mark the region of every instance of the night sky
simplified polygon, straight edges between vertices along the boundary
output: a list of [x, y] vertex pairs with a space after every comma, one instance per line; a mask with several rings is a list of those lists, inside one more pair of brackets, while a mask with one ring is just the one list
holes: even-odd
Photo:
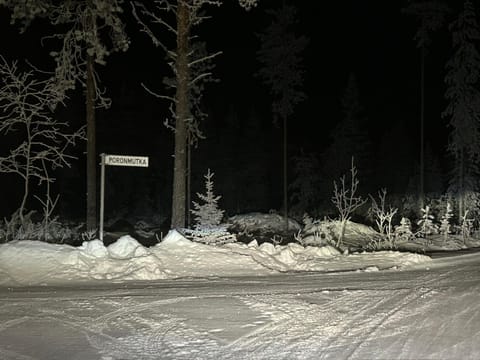
[[[401, 12], [407, 1], [303, 1], [295, 2], [299, 12], [297, 33], [306, 35], [311, 40], [304, 55], [306, 101], [298, 105], [295, 115], [289, 119], [289, 141], [290, 169], [294, 168], [296, 156], [306, 152], [320, 156], [332, 141], [331, 132], [342, 119], [341, 100], [350, 74], [354, 73], [357, 79], [364, 120], [362, 124], [373, 146], [369, 179], [361, 179], [367, 192], [385, 187], [400, 195], [411, 191], [418, 159], [419, 129], [419, 112], [420, 54], [413, 39], [416, 29], [416, 21]], [[256, 35], [270, 22], [263, 11], [280, 3], [273, 0], [262, 0], [257, 8], [245, 13], [234, 1], [226, 1], [224, 6], [211, 12], [214, 17], [200, 27], [200, 34], [207, 42], [209, 50], [225, 52], [217, 60], [216, 76], [221, 82], [210, 85], [204, 95], [204, 111], [210, 115], [203, 127], [206, 137], [193, 152], [193, 192], [201, 190], [202, 176], [209, 167], [215, 172], [216, 188], [229, 215], [240, 212], [278, 210], [281, 206], [281, 130], [272, 124], [271, 105], [268, 90], [255, 75], [259, 65], [255, 55], [260, 45]], [[168, 72], [162, 51], [154, 47], [146, 36], [140, 33], [128, 10], [125, 14], [131, 45], [127, 53], [115, 54], [107, 59], [107, 66], [97, 69], [113, 103], [111, 109], [97, 112], [97, 152], [149, 156], [151, 166], [147, 169], [108, 168], [107, 173], [107, 217], [122, 211], [132, 216], [152, 212], [168, 218], [170, 209], [172, 170], [173, 136], [162, 124], [169, 111], [166, 104], [147, 93], [140, 86], [141, 81], [158, 92], [162, 92], [162, 79]], [[426, 140], [431, 158], [438, 160], [442, 177], [449, 167], [444, 154], [447, 138], [446, 120], [440, 116], [446, 105], [444, 98], [444, 65], [451, 53], [451, 36], [445, 28], [435, 35], [426, 60]], [[19, 35], [16, 27], [9, 25], [9, 13], [2, 9], [0, 15], [2, 34], [2, 54], [8, 59], [29, 60], [40, 67], [51, 68], [53, 64], [48, 55], [49, 49], [40, 45], [40, 34], [49, 29], [39, 19], [24, 35]], [[84, 212], [84, 150], [82, 145], [76, 149], [79, 160], [73, 164], [73, 169], [59, 172], [57, 186], [61, 196], [60, 210], [66, 217], [82, 217]], [[58, 114], [80, 125], [84, 120], [84, 101], [80, 90], [70, 93], [70, 101]], [[17, 200], [14, 194], [2, 186], [9, 194], [4, 216], [14, 210]], [[450, 21], [461, 3], [452, 1]], [[13, 183], [16, 178], [2, 176], [4, 182]]]

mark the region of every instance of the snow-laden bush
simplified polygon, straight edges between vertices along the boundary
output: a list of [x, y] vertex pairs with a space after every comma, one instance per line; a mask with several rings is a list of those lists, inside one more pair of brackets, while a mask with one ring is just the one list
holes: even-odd
[[334, 180], [334, 194], [331, 199], [339, 213], [339, 218], [341, 225], [336, 246], [341, 246], [344, 238], [346, 225], [354, 211], [362, 206], [367, 202], [361, 196], [357, 195], [359, 181], [357, 177], [357, 170], [354, 164], [354, 160], [352, 156], [350, 175], [350, 179], [347, 183], [345, 175], [340, 178], [340, 183], [338, 184]]
[[297, 241], [304, 246], [324, 246], [329, 245], [336, 246], [337, 238], [335, 234], [335, 228], [332, 223], [333, 222], [325, 221], [314, 220], [309, 217], [304, 217], [304, 228], [297, 237]]
[[50, 218], [48, 223], [43, 220], [41, 221], [35, 221], [34, 219], [35, 211], [30, 211], [23, 216], [23, 220], [21, 219], [17, 210], [8, 221], [6, 218], [2, 227], [0, 230], [0, 240], [5, 242], [19, 240], [33, 240], [44, 241], [54, 243], [63, 243], [68, 240], [72, 240], [78, 237], [78, 227], [74, 227], [59, 221], [57, 216], [51, 219]]
[[372, 204], [369, 210], [369, 214], [373, 217], [377, 226], [379, 232], [384, 236], [384, 240], [389, 248], [394, 248], [395, 244], [393, 243], [395, 242], [394, 229], [392, 223], [393, 218], [399, 209], [389, 206], [387, 210], [385, 198], [387, 193], [386, 189], [382, 189], [382, 190], [378, 192], [379, 202], [372, 196], [370, 196]]
[[451, 227], [450, 220], [453, 216], [453, 214], [451, 206], [449, 202], [447, 202], [445, 212], [442, 216], [439, 230], [441, 234], [442, 234], [444, 238], [444, 242], [446, 242], [449, 234], [451, 233]]
[[461, 234], [464, 242], [465, 243], [468, 238], [473, 234], [474, 224], [474, 219], [470, 217], [469, 216], [469, 211], [467, 210], [464, 215], [462, 219], [461, 225], [458, 226], [460, 234]]
[[[315, 246], [319, 247], [329, 245], [335, 247], [341, 251], [368, 249], [372, 249], [371, 244], [375, 242], [381, 243], [384, 237], [372, 228], [365, 225], [348, 221], [344, 225], [341, 221], [325, 219], [321, 220], [314, 220], [309, 217], [304, 217], [304, 227], [295, 238], [298, 242], [304, 246]], [[338, 237], [343, 227], [344, 240], [338, 247]]]

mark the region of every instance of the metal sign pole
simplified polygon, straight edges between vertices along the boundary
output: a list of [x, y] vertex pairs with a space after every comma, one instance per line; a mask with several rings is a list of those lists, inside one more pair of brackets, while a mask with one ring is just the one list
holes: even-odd
[[103, 153], [99, 156], [101, 156], [101, 185], [100, 192], [101, 190], [100, 199], [100, 216], [99, 235], [100, 241], [104, 242], [103, 241], [104, 225], [104, 204], [105, 182], [105, 154]]
[[138, 156], [118, 155], [104, 154], [100, 154], [101, 160], [101, 174], [100, 197], [100, 215], [99, 234], [99, 238], [103, 243], [104, 227], [104, 208], [105, 186], [105, 165], [114, 166], [141, 167], [148, 167], [149, 159], [147, 156]]

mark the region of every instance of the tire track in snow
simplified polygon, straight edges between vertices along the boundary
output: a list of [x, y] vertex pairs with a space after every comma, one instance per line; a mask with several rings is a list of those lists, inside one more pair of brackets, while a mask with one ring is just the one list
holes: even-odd
[[[404, 287], [400, 289], [392, 289], [390, 283], [372, 290], [341, 290], [329, 291], [325, 294], [314, 292], [314, 297], [318, 303], [319, 296], [324, 300], [319, 304], [309, 302], [307, 294], [289, 295], [284, 294], [270, 295], [253, 295], [243, 299], [246, 304], [271, 317], [271, 322], [262, 327], [230, 344], [229, 347], [232, 352], [247, 351], [261, 358], [272, 356], [279, 357], [275, 350], [269, 350], [273, 345], [278, 346], [280, 341], [286, 358], [300, 354], [308, 357], [307, 353], [316, 358], [328, 357], [328, 348], [335, 349], [337, 356], [339, 347], [344, 348], [343, 353], [347, 356], [353, 354], [356, 348], [375, 334], [382, 324], [404, 307], [430, 291], [424, 286], [420, 294], [417, 294], [418, 286], [411, 289]], [[438, 276], [426, 274], [414, 280], [425, 285], [438, 281]], [[370, 330], [365, 332], [365, 326]], [[307, 328], [309, 333], [304, 333]]]
[[[97, 318], [94, 329], [101, 334], [120, 332], [113, 336], [109, 336], [110, 340], [105, 342], [92, 341], [92, 346], [105, 356], [122, 359], [126, 358], [158, 359], [160, 353], [162, 359], [192, 359], [200, 349], [206, 350], [217, 348], [217, 342], [209, 337], [205, 332], [197, 331], [185, 325], [185, 319], [170, 316], [161, 310], [163, 306], [180, 303], [189, 300], [200, 299], [194, 296], [180, 297], [140, 303], [131, 303]], [[154, 313], [158, 307], [159, 314]]]

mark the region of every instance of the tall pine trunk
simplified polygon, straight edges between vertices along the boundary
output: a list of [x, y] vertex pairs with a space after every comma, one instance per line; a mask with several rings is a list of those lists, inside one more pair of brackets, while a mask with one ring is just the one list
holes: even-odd
[[174, 163], [172, 206], [172, 211], [171, 228], [181, 228], [185, 227], [186, 184], [187, 132], [186, 120], [188, 119], [189, 111], [188, 93], [189, 85], [188, 53], [189, 23], [189, 10], [185, 2], [180, 0], [177, 7], [177, 40], [176, 79], [177, 83], [176, 94], [176, 113], [175, 136]]
[[459, 165], [459, 172], [458, 177], [459, 175], [458, 186], [458, 204], [459, 218], [459, 222], [461, 222], [463, 217], [465, 213], [465, 183], [464, 185], [465, 179], [464, 181], [465, 173], [465, 168], [464, 149], [462, 148], [460, 152], [460, 155], [458, 160], [460, 164]]
[[421, 68], [420, 91], [420, 169], [419, 173], [420, 177], [420, 187], [419, 192], [420, 208], [423, 209], [425, 205], [425, 201], [424, 178], [425, 174], [424, 155], [424, 126], [425, 104], [425, 52], [425, 46], [422, 46], [421, 51]]
[[287, 164], [288, 155], [287, 142], [288, 138], [287, 127], [287, 117], [283, 115], [283, 194], [284, 212], [285, 232], [288, 232], [288, 175], [288, 171]]
[[95, 91], [94, 68], [94, 62], [92, 56], [87, 55], [87, 68], [86, 91], [86, 111], [87, 133], [87, 162], [86, 166], [87, 178], [87, 230], [91, 231], [97, 228], [96, 193], [96, 137], [95, 114]]

